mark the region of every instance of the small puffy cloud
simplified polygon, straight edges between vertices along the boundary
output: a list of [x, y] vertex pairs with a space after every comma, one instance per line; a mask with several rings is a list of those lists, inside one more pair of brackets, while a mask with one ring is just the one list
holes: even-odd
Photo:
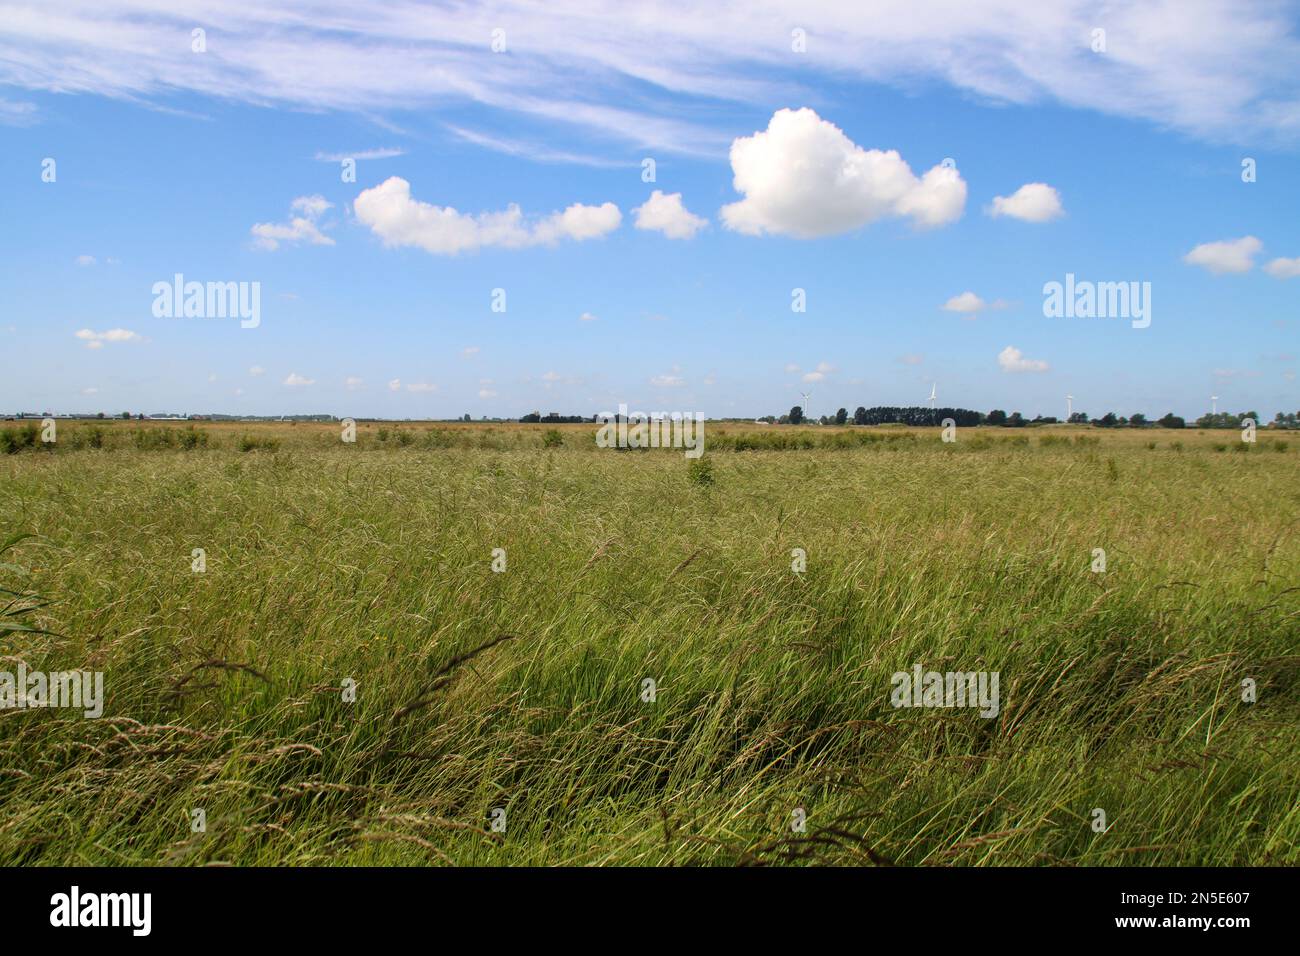
[[835, 371], [834, 366], [827, 362], [822, 361], [818, 364], [814, 370], [804, 374], [802, 380], [806, 383], [815, 383], [823, 381], [830, 374]]
[[996, 196], [985, 212], [995, 218], [1006, 216], [1028, 222], [1039, 223], [1045, 222], [1064, 216], [1064, 211], [1058, 191], [1045, 183], [1028, 183], [1008, 197]]
[[589, 312], [583, 312], [579, 317], [579, 321], [586, 322], [598, 321], [598, 317]]
[[708, 220], [690, 213], [682, 203], [681, 193], [666, 194], [659, 190], [655, 190], [647, 201], [641, 206], [633, 210], [635, 217], [635, 228], [643, 230], [658, 231], [670, 239], [690, 239], [708, 225]]
[[315, 380], [299, 375], [295, 372], [291, 372], [284, 381], [283, 385], [291, 387], [300, 387], [309, 386], [315, 384]]
[[483, 388], [478, 391], [478, 396], [483, 399], [493, 398], [497, 396], [497, 392], [487, 388]]
[[310, 196], [296, 197], [291, 204], [291, 211], [299, 213], [310, 219], [318, 219], [324, 212], [333, 207], [331, 203], [317, 193]]
[[1300, 257], [1294, 258], [1276, 258], [1267, 263], [1264, 268], [1267, 273], [1275, 278], [1282, 279], [1300, 277]]
[[248, 374], [255, 377], [265, 374], [265, 369], [257, 364], [248, 368]]
[[1254, 256], [1262, 249], [1263, 243], [1254, 236], [1247, 236], [1236, 239], [1205, 243], [1196, 246], [1184, 256], [1184, 262], [1202, 267], [1214, 274], [1243, 273], [1250, 271], [1254, 264]]
[[90, 329], [81, 329], [75, 333], [75, 337], [85, 342], [87, 348], [94, 350], [100, 349], [106, 344], [114, 344], [143, 341], [143, 337], [132, 331], [120, 328], [116, 328], [101, 332], [96, 332]]
[[1045, 372], [1050, 368], [1046, 361], [1026, 358], [1020, 350], [1012, 346], [1007, 346], [998, 354], [998, 363], [1003, 371], [1012, 373], [1025, 372]]
[[945, 310], [968, 315], [972, 315], [988, 308], [988, 304], [979, 296], [971, 291], [965, 291], [959, 295], [952, 297], [941, 307]]
[[350, 376], [344, 379], [345, 388], [351, 392], [360, 388], [364, 385], [364, 381], [362, 378], [354, 376]]
[[291, 217], [287, 223], [257, 223], [249, 230], [255, 238], [254, 246], [270, 251], [278, 248], [281, 242], [294, 243], [305, 241], [319, 245], [333, 245], [334, 241], [320, 231], [316, 221], [333, 205], [320, 195], [296, 197], [291, 204]]
[[82, 267], [86, 267], [95, 265], [97, 261], [95, 257], [90, 255], [80, 255], [74, 260], [75, 264]]
[[941, 226], [960, 218], [965, 204], [967, 186], [954, 166], [939, 164], [918, 178], [897, 151], [865, 150], [851, 141], [838, 127], [820, 118], [812, 109], [782, 109], [773, 114], [766, 131], [734, 140], [730, 152], [734, 188], [746, 198], [722, 207], [721, 216], [727, 228], [750, 235], [768, 233], [806, 239], [845, 233], [886, 217], [910, 218], [917, 227]]
[[574, 204], [539, 221], [527, 222], [518, 206], [512, 203], [502, 212], [464, 214], [451, 207], [440, 207], [412, 198], [408, 181], [399, 177], [391, 177], [386, 181], [359, 194], [353, 205], [356, 217], [388, 247], [415, 246], [435, 255], [451, 255], [493, 246], [515, 249], [529, 246], [554, 244], [564, 239], [580, 241], [603, 237], [619, 227], [623, 215], [612, 201], [596, 206]]
[[87, 387], [80, 390], [82, 395], [95, 395], [98, 391], [98, 387]]
[[388, 382], [388, 387], [390, 391], [399, 391], [401, 387], [401, 380], [395, 377]]
[[551, 370], [541, 376], [543, 381], [552, 383], [560, 381], [563, 378], [559, 374], [552, 370]]
[[784, 368], [784, 371], [789, 374], [798, 374], [801, 370], [799, 365], [794, 363], [787, 363]]
[[477, 346], [470, 346], [462, 349], [462, 357], [466, 358], [470, 358], [478, 354], [481, 349]]
[[664, 388], [672, 388], [684, 386], [685, 382], [683, 378], [676, 374], [666, 373], [652, 377], [649, 382], [652, 386]]

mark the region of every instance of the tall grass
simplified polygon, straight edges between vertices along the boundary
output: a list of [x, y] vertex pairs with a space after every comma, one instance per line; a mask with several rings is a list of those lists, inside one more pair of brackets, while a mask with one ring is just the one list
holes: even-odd
[[[1294, 454], [1217, 455], [1189, 434], [1183, 455], [1145, 449], [1147, 437], [1102, 439], [1103, 446], [1003, 443], [1003, 429], [964, 433], [953, 447], [925, 429], [891, 440], [817, 434], [812, 448], [741, 446], [742, 429], [708, 435], [707, 469], [667, 450], [628, 455], [593, 447], [590, 429], [564, 429], [565, 444], [544, 450], [541, 428], [398, 429], [382, 445], [367, 427], [347, 446], [334, 428], [209, 428], [207, 445], [138, 445], [127, 428], [106, 424], [100, 448], [73, 448], [71, 427], [53, 454], [11, 454], [0, 461], [0, 541], [28, 533], [0, 558], [0, 587], [29, 596], [21, 620], [40, 631], [3, 631], [1, 657], [39, 669], [103, 670], [107, 701], [103, 719], [57, 710], [0, 711], [0, 864], [206, 864], [716, 864], [800, 862], [930, 864], [1271, 864], [1300, 862], [1300, 655], [1299, 458]], [[918, 663], [931, 670], [993, 670], [1001, 675], [1001, 714], [990, 721], [963, 710], [894, 710], [890, 675]], [[242, 455], [241, 434], [280, 444]], [[1107, 572], [1089, 571], [1093, 548], [1107, 550]], [[190, 832], [192, 809], [206, 810], [207, 832]], [[491, 809], [506, 809], [506, 831], [491, 832]], [[1093, 809], [1105, 809], [1110, 830], [1092, 831]], [[807, 552], [807, 571], [791, 571], [793, 548]], [[807, 833], [791, 832], [791, 814], [805, 809]], [[1240, 684], [1255, 680], [1259, 700], [1243, 703]], [[206, 551], [206, 573], [191, 571], [194, 548]], [[494, 548], [505, 549], [506, 570], [492, 572]], [[641, 699], [644, 679], [657, 682], [654, 703]]]

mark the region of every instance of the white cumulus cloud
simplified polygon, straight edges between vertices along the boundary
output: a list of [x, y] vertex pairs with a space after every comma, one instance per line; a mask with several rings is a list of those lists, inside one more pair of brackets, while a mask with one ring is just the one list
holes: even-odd
[[947, 300], [942, 307], [945, 310], [968, 315], [972, 315], [990, 307], [982, 298], [972, 291], [966, 291]]
[[995, 196], [987, 210], [988, 214], [995, 218], [1006, 216], [1028, 222], [1037, 223], [1045, 222], [1064, 216], [1064, 211], [1058, 191], [1045, 183], [1030, 183], [1022, 186], [1009, 197]]
[[1263, 243], [1254, 236], [1246, 236], [1236, 239], [1205, 243], [1196, 246], [1184, 256], [1184, 261], [1190, 264], [1200, 266], [1214, 274], [1243, 273], [1250, 271], [1254, 264], [1254, 256], [1262, 249]]
[[734, 188], [746, 198], [721, 208], [722, 219], [728, 228], [750, 235], [769, 233], [807, 239], [849, 232], [886, 217], [910, 218], [915, 225], [928, 227], [947, 224], [962, 216], [967, 186], [954, 166], [937, 165], [918, 178], [897, 151], [866, 150], [852, 142], [841, 130], [809, 108], [777, 110], [765, 131], [734, 140], [730, 152]]
[[319, 245], [333, 245], [334, 241], [320, 231], [316, 221], [333, 205], [320, 195], [296, 197], [291, 203], [291, 217], [287, 223], [257, 223], [249, 230], [255, 238], [254, 245], [259, 248], [272, 251], [278, 248], [280, 243], [296, 243], [304, 241]]
[[299, 387], [314, 385], [316, 380], [299, 375], [295, 372], [291, 372], [282, 383], [286, 386], [293, 387]]
[[1294, 258], [1276, 258], [1267, 263], [1264, 268], [1267, 273], [1275, 278], [1282, 279], [1300, 277], [1300, 257]]
[[515, 249], [538, 245], [550, 245], [565, 239], [580, 241], [602, 237], [618, 228], [623, 215], [612, 201], [596, 206], [575, 204], [537, 221], [528, 222], [517, 204], [510, 204], [505, 211], [474, 214], [462, 213], [451, 207], [440, 207], [412, 198], [409, 181], [398, 177], [391, 178], [359, 194], [353, 205], [358, 220], [365, 225], [388, 247], [414, 246], [436, 255], [451, 255], [493, 246]]
[[648, 200], [641, 206], [634, 209], [636, 229], [657, 231], [671, 239], [690, 239], [708, 225], [708, 220], [690, 213], [683, 204], [681, 193], [666, 194], [659, 190], [654, 190]]
[[106, 344], [112, 344], [143, 341], [142, 337], [135, 332], [121, 328], [116, 328], [100, 332], [96, 332], [87, 328], [83, 328], [75, 333], [75, 337], [85, 342], [88, 349], [100, 349]]
[[1015, 373], [1022, 372], [1046, 372], [1049, 368], [1048, 362], [1042, 360], [1026, 358], [1020, 350], [1012, 346], [1007, 346], [998, 354], [998, 363], [1003, 371]]

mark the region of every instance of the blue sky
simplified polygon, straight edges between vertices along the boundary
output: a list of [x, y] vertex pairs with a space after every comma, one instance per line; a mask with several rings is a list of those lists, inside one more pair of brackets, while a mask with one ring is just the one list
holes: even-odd
[[[305, 413], [390, 417], [517, 416], [533, 410], [591, 414], [618, 406], [748, 417], [786, 412], [808, 390], [814, 414], [881, 404], [924, 404], [934, 382], [942, 405], [1061, 415], [1070, 392], [1076, 411], [1200, 415], [1218, 394], [1220, 410], [1300, 409], [1300, 194], [1297, 12], [1292, 5], [1199, 3], [1196, 10], [1065, 3], [1048, 14], [1018, 3], [883, 5], [874, 17], [824, 4], [768, 4], [693, 15], [591, 15], [591, 5], [381, 5], [387, 16], [354, 18], [347, 3], [268, 3], [258, 19], [220, 3], [56, 3], [40, 8], [0, 1], [0, 256], [1, 410]], [[1069, 274], [1099, 282], [1150, 282], [1151, 326], [1137, 330], [1126, 318], [1045, 318], [1043, 285]], [[179, 272], [188, 280], [261, 283], [260, 325], [243, 329], [236, 318], [155, 318], [152, 287]], [[637, 227], [638, 212], [657, 189], [660, 214]], [[341, 156], [357, 156], [355, 183], [341, 181]], [[806, 312], [791, 311], [792, 289], [806, 290]], [[1255, 160], [1256, 182], [1242, 182], [1242, 159]], [[1091, 50], [1096, 26], [1106, 28], [1106, 51]], [[56, 160], [56, 181], [42, 182], [43, 159]], [[204, 27], [206, 50], [193, 51], [192, 27]], [[493, 289], [505, 289], [506, 312], [492, 311]], [[806, 51], [792, 50], [793, 29], [806, 30]], [[492, 52], [492, 30], [504, 30], [505, 52]], [[655, 182], [643, 182], [644, 158], [655, 159]], [[519, 220], [483, 219], [514, 206]]]

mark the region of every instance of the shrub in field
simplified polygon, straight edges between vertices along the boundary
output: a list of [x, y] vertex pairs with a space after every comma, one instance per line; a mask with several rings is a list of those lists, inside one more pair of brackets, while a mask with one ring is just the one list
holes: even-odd
[[207, 446], [209, 437], [207, 431], [200, 431], [189, 425], [188, 428], [178, 433], [177, 437], [180, 447], [187, 450]]
[[446, 429], [431, 428], [426, 431], [424, 443], [426, 447], [438, 449], [445, 449], [454, 447], [455, 441], [451, 431]]
[[388, 428], [382, 426], [377, 429], [377, 439], [381, 442], [387, 442], [390, 434]]
[[557, 429], [549, 429], [544, 434], [542, 438], [543, 448], [555, 448], [564, 446], [564, 439], [562, 433]]
[[1095, 446], [1099, 444], [1100, 440], [1097, 436], [1092, 436], [1076, 435], [1073, 440], [1076, 446]]
[[409, 431], [403, 430], [397, 430], [395, 435], [398, 445], [405, 447], [410, 446], [415, 440], [414, 434]]
[[11, 454], [17, 453], [25, 448], [34, 447], [37, 443], [39, 432], [35, 423], [28, 423], [21, 426], [0, 430], [0, 452]]
[[706, 456], [690, 460], [687, 467], [688, 481], [695, 486], [706, 487], [714, 484], [714, 476], [712, 460]]
[[1060, 446], [1069, 446], [1070, 440], [1067, 436], [1053, 435], [1045, 435], [1040, 437], [1039, 441], [1041, 446], [1045, 447]]
[[241, 452], [247, 452], [259, 449], [263, 450], [274, 451], [279, 448], [280, 442], [279, 438], [261, 437], [245, 434], [240, 436], [238, 447]]
[[173, 432], [166, 428], [150, 428], [148, 429], [137, 429], [132, 432], [132, 440], [137, 448], [143, 450], [153, 450], [175, 446], [175, 438]]
[[1106, 468], [1107, 478], [1112, 482], [1117, 482], [1119, 478], [1119, 472], [1114, 458], [1106, 458]]
[[1288, 445], [1286, 441], [1280, 440], [1275, 440], [1273, 443], [1274, 450], [1278, 452], [1283, 452], [1287, 451]]
[[1170, 443], [1171, 449], [1175, 451], [1179, 452], [1183, 451], [1184, 446], [1181, 441], [1174, 441]]
[[94, 449], [100, 449], [104, 447], [107, 433], [105, 429], [97, 425], [93, 425], [86, 428], [75, 430], [72, 434], [72, 448], [88, 447]]
[[1222, 452], [1226, 451], [1228, 447], [1226, 443], [1217, 442], [1213, 444], [1214, 450], [1218, 452]]

